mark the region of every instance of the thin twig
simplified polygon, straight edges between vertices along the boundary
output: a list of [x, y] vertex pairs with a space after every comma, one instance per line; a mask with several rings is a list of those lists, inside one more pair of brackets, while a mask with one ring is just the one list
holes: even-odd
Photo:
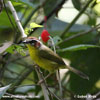
[[70, 94], [70, 97], [74, 97], [75, 94], [70, 90], [65, 87], [67, 86], [64, 87], [63, 85], [64, 91], [65, 94], [67, 91], [67, 94]]
[[[41, 84], [41, 88], [42, 88], [45, 100], [51, 100], [49, 98], [47, 89], [44, 82], [42, 83]], [[36, 66], [35, 69], [37, 73], [39, 80], [43, 80], [43, 79], [38, 68], [38, 66]]]
[[[7, 67], [6, 70], [10, 72], [11, 73], [13, 74], [11, 75], [16, 74], [18, 76], [20, 76], [20, 73], [16, 72], [13, 71], [8, 69]], [[25, 77], [27, 78], [24, 78], [33, 82], [33, 79]], [[22, 72], [23, 72], [23, 71], [22, 70]], [[16, 80], [16, 79], [15, 78], [15, 80]]]
[[40, 5], [39, 5], [33, 10], [32, 11], [26, 19], [23, 25], [24, 29], [25, 28], [32, 17], [35, 13], [37, 11], [43, 6], [46, 4], [47, 0], [46, 0]]
[[23, 18], [26, 14], [28, 10], [29, 12], [29, 7], [27, 6], [24, 11], [20, 19], [21, 22]]
[[3, 8], [3, 2], [4, 1], [0, 0], [0, 14], [2, 12]]
[[13, 92], [14, 90], [13, 86], [14, 87], [19, 85], [24, 81], [22, 80], [26, 80], [24, 79], [34, 70], [30, 69], [27, 68], [20, 76], [19, 75], [16, 81], [15, 80], [12, 86], [12, 90]]
[[36, 84], [39, 85], [43, 82], [45, 81], [43, 80], [45, 80], [53, 74], [51, 73], [49, 74], [45, 77], [43, 78], [45, 79], [41, 80]]
[[[61, 9], [62, 5], [66, 2], [64, 1], [69, 1], [67, 0], [61, 0], [61, 2], [50, 12], [47, 16], [47, 21], [60, 7]], [[34, 30], [30, 32], [29, 36], [33, 34], [33, 32], [34, 32], [39, 28], [35, 28]], [[42, 25], [45, 21], [43, 20], [38, 24]]]
[[91, 32], [100, 28], [99, 24], [100, 25], [99, 23], [98, 25], [97, 25], [89, 30], [84, 32], [79, 33], [71, 36], [58, 43], [57, 45], [61, 44], [75, 38], [82, 36]]
[[34, 67], [32, 67], [36, 64], [32, 65], [30, 64], [23, 62], [25, 63], [15, 61], [15, 63], [20, 65], [26, 68], [34, 70]]
[[59, 100], [63, 100], [64, 99], [60, 98], [53, 93], [48, 89], [48, 90], [55, 98]]
[[28, 37], [27, 36], [24, 32], [24, 30], [21, 24], [16, 12], [11, 2], [12, 1], [7, 1], [9, 9], [10, 9], [13, 15], [17, 25], [21, 33], [22, 38]]
[[[63, 97], [62, 88], [61, 84], [60, 73], [59, 68], [56, 72], [56, 76], [58, 81], [60, 93], [60, 96]], [[54, 42], [51, 36], [49, 36], [52, 42], [53, 47], [54, 49], [55, 54], [56, 52], [56, 50]]]
[[18, 32], [14, 30], [17, 30], [15, 25], [13, 23], [10, 16], [7, 8], [5, 2], [5, 0], [2, 0], [3, 2], [4, 7], [9, 20], [12, 26], [13, 30], [13, 31], [18, 33]]
[[[45, 87], [48, 91], [50, 93], [51, 97], [54, 96], [56, 99], [61, 100], [63, 100], [50, 91], [48, 87], [42, 74], [39, 69], [39, 67], [36, 69], [38, 70], [38, 74], [40, 74], [42, 80], [43, 80]], [[52, 99], [53, 99], [54, 98], [52, 98]]]
[[[4, 63], [3, 61], [2, 66], [0, 69], [0, 81], [2, 81], [2, 78], [3, 80], [5, 70], [9, 62], [9, 59], [8, 59], [11, 55], [12, 54], [7, 54], [3, 57], [1, 58], [4, 59]], [[5, 61], [6, 61], [6, 62], [5, 63]]]
[[77, 16], [73, 19], [71, 23], [69, 24], [61, 35], [61, 37], [65, 37], [64, 36], [75, 23], [78, 19], [84, 12], [92, 1], [93, 0], [89, 0], [83, 8], [84, 9], [81, 9]]
[[58, 70], [57, 69], [56, 74], [59, 86], [60, 94], [61, 97], [63, 97], [63, 93], [62, 90], [63, 92], [62, 87], [60, 75], [60, 71]]
[[40, 7], [41, 6], [37, 6], [34, 11], [33, 9], [31, 13], [30, 13], [28, 17], [25, 21], [23, 25], [24, 29], [26, 27], [31, 18], [34, 14]]

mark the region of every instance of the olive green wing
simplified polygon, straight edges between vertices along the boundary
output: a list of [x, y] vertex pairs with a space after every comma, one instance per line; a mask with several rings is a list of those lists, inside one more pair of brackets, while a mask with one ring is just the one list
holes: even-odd
[[43, 47], [39, 52], [40, 57], [41, 57], [45, 59], [49, 60], [53, 62], [55, 62], [62, 65], [66, 65], [65, 64], [61, 57], [60, 57], [50, 49], [47, 47]]

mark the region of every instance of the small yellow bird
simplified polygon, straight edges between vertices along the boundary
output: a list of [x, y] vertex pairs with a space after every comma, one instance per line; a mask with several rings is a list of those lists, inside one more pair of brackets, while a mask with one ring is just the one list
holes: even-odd
[[77, 74], [81, 77], [85, 79], [89, 79], [87, 75], [86, 75], [82, 72], [79, 71], [72, 67], [67, 64], [66, 59], [62, 58], [51, 50], [51, 49], [46, 46], [40, 41], [36, 38], [34, 37], [28, 37], [27, 39], [22, 42], [25, 43], [29, 50], [30, 56], [34, 62], [42, 68], [47, 70], [52, 73], [56, 71], [58, 69], [62, 69], [66, 68], [73, 72]]

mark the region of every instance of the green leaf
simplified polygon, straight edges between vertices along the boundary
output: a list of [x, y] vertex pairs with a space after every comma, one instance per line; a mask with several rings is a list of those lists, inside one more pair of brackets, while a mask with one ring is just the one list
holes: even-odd
[[28, 28], [26, 26], [25, 30], [25, 34], [28, 35], [29, 35], [30, 32], [34, 30], [30, 28]]
[[5, 86], [6, 87], [1, 87], [0, 90], [0, 100], [2, 97], [10, 87], [11, 85], [12, 84]]
[[33, 22], [34, 23], [30, 23], [30, 27], [29, 28], [25, 28], [25, 34], [27, 34], [27, 35], [32, 31], [34, 30], [32, 29], [39, 27], [44, 27], [41, 25], [39, 25]]
[[23, 56], [26, 56], [26, 53], [24, 51], [22, 46], [18, 45], [13, 45], [9, 47], [6, 51], [7, 52], [13, 54], [15, 50], [20, 54]]
[[29, 28], [25, 28], [25, 34], [28, 35], [29, 33]]
[[77, 10], [80, 10], [81, 9], [81, 5], [80, 0], [72, 0], [72, 2], [74, 6]]
[[84, 50], [88, 49], [89, 48], [96, 48], [96, 47], [100, 48], [100, 46], [94, 45], [84, 44], [79, 45], [71, 46], [57, 51], [60, 52], [71, 51]]
[[26, 56], [26, 54], [21, 46], [17, 45], [15, 45], [16, 51], [23, 56]]
[[15, 2], [22, 3], [28, 5], [32, 7], [34, 7], [34, 5], [30, 2], [28, 1], [30, 0], [12, 0], [10, 1]]
[[[59, 3], [63, 0], [46, 0], [45, 5], [43, 7], [44, 12], [45, 16], [49, 15], [50, 11], [51, 13], [52, 11], [57, 5], [59, 1]], [[52, 6], [51, 7], [51, 5], [52, 5]], [[59, 8], [60, 10], [60, 7]]]
[[60, 41], [62, 41], [62, 40], [59, 36], [55, 36], [54, 38], [53, 36], [53, 40], [54, 44], [56, 44]]
[[[69, 58], [71, 62], [71, 66], [81, 71], [87, 75], [89, 76], [89, 81], [83, 79], [79, 77], [73, 73], [71, 73], [69, 83], [70, 81], [70, 90], [77, 95], [77, 94], [80, 95], [84, 95], [84, 94], [86, 95], [88, 93], [92, 94], [93, 92], [97, 93], [100, 88], [97, 88], [96, 85], [97, 81], [100, 80], [100, 58], [99, 60], [100, 56], [100, 50], [99, 48], [95, 48], [93, 49], [88, 49], [85, 51], [70, 52], [70, 56]], [[67, 52], [66, 54], [68, 54]], [[82, 86], [81, 84], [82, 82]], [[78, 89], [77, 87], [78, 85]]]
[[[7, 15], [5, 11], [3, 10], [1, 14], [0, 15], [0, 29], [4, 28], [8, 28], [12, 26], [11, 25]], [[10, 12], [9, 15], [11, 18], [14, 23], [14, 19], [13, 16], [11, 16]]]
[[20, 0], [21, 2], [26, 4], [32, 7], [33, 7], [33, 4], [27, 0]]
[[12, 45], [10, 47], [6, 49], [6, 52], [13, 54], [15, 49], [15, 47], [16, 46]]
[[31, 23], [30, 25], [30, 29], [31, 28], [43, 27], [42, 25], [39, 25], [35, 23]]

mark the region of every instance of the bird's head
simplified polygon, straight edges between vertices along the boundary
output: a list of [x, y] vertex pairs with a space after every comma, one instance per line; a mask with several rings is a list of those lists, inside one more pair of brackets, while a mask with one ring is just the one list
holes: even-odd
[[27, 39], [22, 42], [27, 45], [29, 47], [40, 48], [41, 46], [41, 42], [35, 37], [28, 37]]

